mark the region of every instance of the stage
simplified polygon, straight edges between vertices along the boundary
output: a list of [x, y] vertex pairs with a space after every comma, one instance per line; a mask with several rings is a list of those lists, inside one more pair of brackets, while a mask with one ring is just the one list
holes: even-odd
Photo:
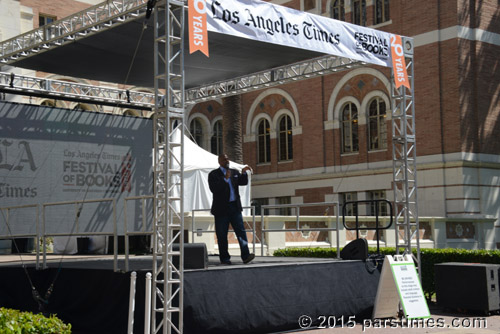
[[[371, 317], [382, 263], [311, 258], [257, 257], [252, 263], [244, 265], [240, 259], [233, 256], [231, 265], [220, 265], [216, 256], [209, 256], [207, 269], [184, 270], [184, 333], [274, 333], [299, 330], [299, 318], [305, 314], [318, 326], [322, 316], [348, 317], [353, 315], [357, 321]], [[129, 272], [124, 272], [124, 259], [121, 255], [117, 266], [123, 271], [113, 272], [113, 256], [48, 255], [48, 269], [36, 271], [34, 267], [34, 254], [0, 255], [0, 306], [36, 312], [40, 307], [33, 297], [28, 275], [42, 299], [53, 282], [54, 288], [47, 302], [40, 302], [44, 312], [54, 313], [64, 321], [72, 324], [74, 333], [126, 333], [127, 327], [130, 281], [130, 271], [137, 271], [134, 333], [144, 333], [145, 275], [152, 269], [152, 255], [138, 255], [130, 257]], [[21, 267], [23, 262], [26, 267], [26, 271]]]

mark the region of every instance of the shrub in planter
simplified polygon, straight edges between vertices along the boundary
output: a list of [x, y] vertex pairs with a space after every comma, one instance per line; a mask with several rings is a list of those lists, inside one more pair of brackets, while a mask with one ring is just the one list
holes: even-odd
[[0, 334], [58, 334], [71, 334], [71, 324], [65, 324], [54, 315], [46, 317], [41, 314], [34, 314], [30, 312], [23, 312], [16, 310], [4, 308], [0, 308]]

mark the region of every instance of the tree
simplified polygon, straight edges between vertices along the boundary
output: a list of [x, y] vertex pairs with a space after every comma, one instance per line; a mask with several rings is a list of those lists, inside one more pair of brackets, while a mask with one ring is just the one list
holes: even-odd
[[222, 112], [223, 118], [223, 143], [224, 153], [226, 153], [229, 159], [238, 163], [243, 163], [242, 131], [242, 126], [241, 95], [236, 95], [223, 98]]

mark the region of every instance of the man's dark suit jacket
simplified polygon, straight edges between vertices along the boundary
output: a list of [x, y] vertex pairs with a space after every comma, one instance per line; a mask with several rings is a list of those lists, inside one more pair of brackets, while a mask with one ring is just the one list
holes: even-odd
[[[229, 209], [230, 188], [228, 183], [225, 180], [225, 176], [221, 169], [217, 168], [209, 173], [208, 180], [210, 189], [213, 194], [213, 200], [211, 209], [211, 213], [215, 216], [227, 214]], [[246, 173], [242, 174], [235, 169], [230, 169], [231, 173], [230, 179], [232, 183], [235, 194], [235, 199], [240, 211], [242, 211], [242, 207], [240, 199], [239, 186], [248, 184], [248, 176]]]

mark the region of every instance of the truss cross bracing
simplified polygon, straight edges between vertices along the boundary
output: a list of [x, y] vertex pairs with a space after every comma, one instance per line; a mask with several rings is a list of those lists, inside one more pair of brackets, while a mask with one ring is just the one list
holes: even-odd
[[266, 88], [300, 80], [308, 79], [328, 74], [356, 68], [365, 65], [363, 62], [347, 58], [329, 55], [295, 63], [244, 76], [229, 80], [221, 81], [200, 86], [187, 90], [186, 100], [190, 103], [195, 103], [227, 96], [240, 94], [255, 90]]
[[132, 20], [136, 20], [139, 17], [145, 16], [146, 10], [147, 0], [112, 0], [96, 5], [50, 24], [48, 24], [0, 43], [0, 63], [8, 64], [21, 58], [25, 58], [33, 56], [58, 47], [64, 44], [72, 43], [80, 39], [90, 36], [110, 27], [120, 25]]
[[[183, 333], [183, 285], [184, 233], [183, 181], [184, 159], [183, 149], [184, 127], [184, 59], [183, 42], [184, 2], [169, 0], [157, 4], [154, 13], [155, 36], [154, 41], [154, 63], [155, 103], [154, 126], [154, 207], [153, 260], [153, 289], [155, 293], [152, 299], [152, 318], [151, 327], [153, 333]], [[181, 149], [181, 154], [176, 158], [172, 151]], [[160, 87], [166, 87], [165, 94], [161, 94]], [[178, 264], [173, 261], [176, 255], [179, 259]], [[179, 245], [176, 250], [174, 244]]]
[[92, 104], [105, 105], [135, 109], [144, 109], [151, 110], [154, 106], [154, 94], [152, 93], [90, 85], [58, 80], [19, 75], [11, 73], [0, 72], [0, 92], [11, 94], [15, 94], [54, 99], [73, 101]]
[[394, 71], [392, 71], [391, 89], [392, 117], [392, 143], [394, 204], [396, 228], [396, 248], [398, 254], [401, 247], [407, 253], [412, 254], [412, 247], [416, 247], [417, 251], [416, 265], [418, 269], [420, 264], [420, 255], [417, 189], [417, 175], [415, 125], [414, 79], [413, 40], [409, 38], [403, 38], [403, 44], [407, 71], [411, 89], [404, 86], [396, 88], [394, 84]]
[[[362, 62], [338, 56], [325, 56], [307, 60], [228, 80], [208, 84], [186, 90], [185, 103], [193, 104], [209, 100], [271, 87], [301, 80], [308, 79], [328, 74], [356, 68], [366, 65]], [[140, 91], [109, 88], [82, 84], [59, 80], [40, 78], [0, 72], [0, 92], [56, 99], [68, 100], [130, 108], [143, 109], [152, 109], [154, 105], [154, 94]]]

